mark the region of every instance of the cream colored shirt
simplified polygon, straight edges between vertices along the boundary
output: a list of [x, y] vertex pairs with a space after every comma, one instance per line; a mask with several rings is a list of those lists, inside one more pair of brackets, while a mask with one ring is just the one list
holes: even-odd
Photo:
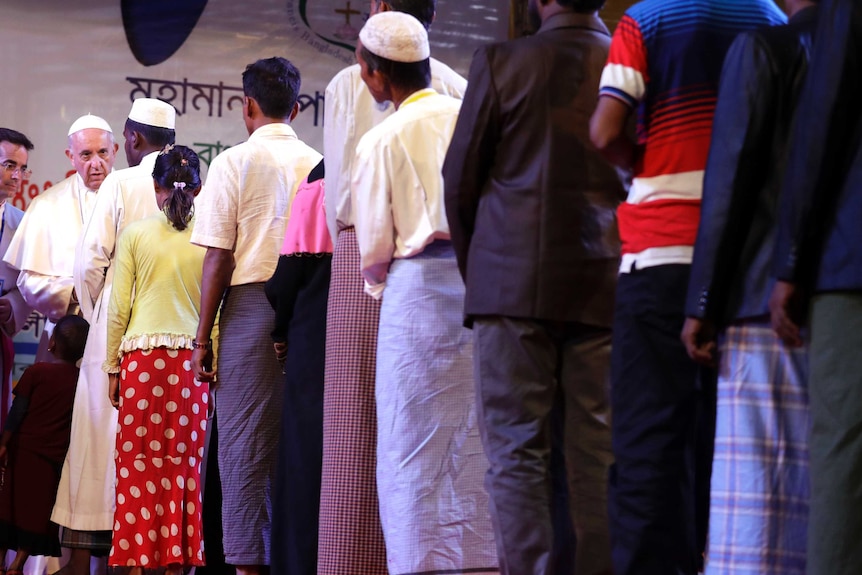
[[20, 271], [17, 282], [20, 292], [29, 305], [55, 322], [68, 312], [72, 298], [74, 283], [73, 277], [76, 247], [96, 200], [97, 191], [89, 190], [80, 175], [75, 173], [34, 198], [28, 207], [3, 260]]
[[462, 102], [427, 89], [413, 94], [403, 102], [398, 111], [367, 133], [359, 142], [351, 178], [352, 206], [360, 255], [360, 267], [366, 283], [366, 292], [377, 300], [382, 297], [389, 266], [393, 259], [407, 258], [422, 252], [425, 246], [437, 239], [450, 239], [450, 234], [445, 210], [442, 168]]
[[300, 183], [319, 162], [322, 155], [298, 139], [293, 129], [287, 124], [275, 123], [259, 127], [246, 141], [223, 152], [212, 161], [204, 187], [196, 200], [196, 226], [190, 240], [199, 246], [233, 250], [236, 265], [229, 285], [236, 285], [264, 282], [270, 278], [275, 270], [286, 227], [290, 204]]
[[[373, 127], [379, 124], [395, 111], [390, 101], [383, 104], [376, 103], [360, 76], [360, 66], [356, 64], [340, 71], [327, 85], [324, 114], [324, 155], [326, 164], [325, 187], [325, 196], [327, 223], [334, 244], [339, 231], [354, 224], [351, 215], [350, 180], [352, 167], [358, 141]], [[444, 63], [431, 58], [432, 88], [442, 94], [462, 99], [467, 86], [467, 81]]]
[[108, 310], [106, 359], [102, 369], [110, 374], [118, 372], [122, 354], [133, 350], [159, 347], [191, 349], [200, 314], [201, 281], [203, 261], [206, 250], [190, 243], [194, 219], [186, 230], [179, 231], [172, 227], [164, 214], [160, 213], [128, 225], [118, 238], [115, 258], [113, 284]]

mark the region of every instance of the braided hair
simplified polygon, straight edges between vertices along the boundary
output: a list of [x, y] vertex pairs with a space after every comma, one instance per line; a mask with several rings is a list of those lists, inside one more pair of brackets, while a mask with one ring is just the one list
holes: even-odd
[[179, 231], [185, 230], [193, 214], [194, 197], [197, 190], [201, 187], [200, 172], [200, 162], [196, 153], [188, 147], [180, 145], [171, 145], [164, 148], [157, 157], [153, 172], [153, 177], [160, 187], [170, 191], [170, 195], [164, 205], [163, 210], [172, 226]]

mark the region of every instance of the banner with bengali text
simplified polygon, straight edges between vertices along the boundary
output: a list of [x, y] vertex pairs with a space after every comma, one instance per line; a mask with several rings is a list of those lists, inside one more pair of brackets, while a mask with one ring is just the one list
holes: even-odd
[[[28, 160], [33, 173], [10, 203], [24, 210], [32, 198], [73, 172], [65, 153], [68, 126], [80, 115], [93, 112], [109, 121], [120, 147], [115, 169], [128, 166], [122, 150], [122, 127], [133, 99], [144, 96], [161, 98], [177, 108], [177, 141], [196, 150], [206, 165], [221, 151], [248, 138], [241, 116], [241, 74], [247, 64], [264, 57], [283, 56], [295, 63], [302, 75], [300, 114], [293, 123], [299, 137], [322, 152], [324, 91], [333, 74], [355, 61], [353, 52], [358, 32], [368, 15], [370, 0], [114, 0], [110, 2], [70, 3], [66, 0], [3, 0], [2, 12], [3, 31], [0, 35], [0, 53], [4, 54], [0, 125], [24, 132], [36, 145]], [[509, 2], [504, 0], [437, 0], [437, 18], [431, 31], [432, 55], [466, 75], [475, 48], [485, 43], [504, 39], [508, 30]], [[45, 321], [36, 314], [16, 339], [16, 375], [30, 363]]]

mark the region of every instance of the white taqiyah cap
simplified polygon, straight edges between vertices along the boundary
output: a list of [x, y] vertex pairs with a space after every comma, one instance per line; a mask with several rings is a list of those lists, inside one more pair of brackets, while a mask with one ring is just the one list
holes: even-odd
[[128, 119], [132, 120], [139, 123], [161, 128], [175, 129], [176, 110], [173, 106], [163, 101], [152, 98], [137, 98], [133, 103]]
[[67, 135], [70, 136], [75, 133], [85, 129], [97, 129], [112, 133], [112, 129], [106, 120], [98, 116], [88, 114], [78, 118], [70, 127]]
[[430, 49], [427, 31], [419, 20], [408, 14], [395, 11], [387, 11], [373, 15], [368, 19], [360, 32], [359, 37], [362, 45], [374, 55], [393, 61], [405, 63], [422, 62], [430, 57]]

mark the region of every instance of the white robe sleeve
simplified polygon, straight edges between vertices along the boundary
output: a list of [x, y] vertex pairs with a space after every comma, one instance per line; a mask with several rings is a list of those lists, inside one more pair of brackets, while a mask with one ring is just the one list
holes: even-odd
[[75, 259], [74, 284], [84, 318], [91, 323], [96, 302], [105, 284], [105, 277], [114, 255], [117, 232], [123, 211], [120, 184], [113, 173], [107, 176], [102, 184], [91, 215], [79, 242]]
[[324, 113], [325, 206], [327, 226], [335, 245], [340, 226], [338, 220], [338, 207], [341, 201], [349, 192], [351, 168], [356, 142], [354, 138], [355, 122], [355, 114], [353, 100], [353, 91], [349, 76], [341, 72], [327, 85]]
[[392, 195], [389, 177], [391, 164], [389, 156], [391, 151], [387, 144], [376, 141], [372, 142], [363, 137], [358, 147], [351, 180], [352, 198], [352, 211], [355, 223], [357, 239], [360, 255], [360, 266], [362, 275], [365, 281], [365, 292], [375, 299], [381, 299], [385, 286], [386, 276], [395, 251], [395, 232], [392, 211]]
[[71, 302], [74, 284], [73, 278], [47, 275], [23, 269], [19, 274], [17, 281], [18, 288], [25, 302], [34, 309], [47, 316], [49, 320], [56, 322], [66, 314]]

